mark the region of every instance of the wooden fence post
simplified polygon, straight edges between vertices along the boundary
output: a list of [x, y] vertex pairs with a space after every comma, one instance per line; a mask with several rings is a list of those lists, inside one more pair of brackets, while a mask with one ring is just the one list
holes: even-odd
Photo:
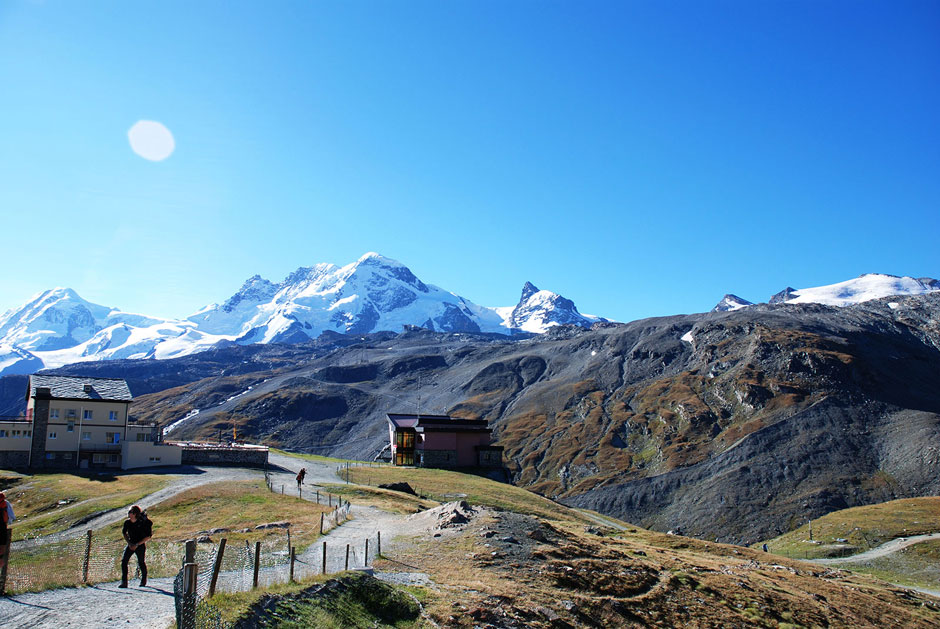
[[321, 512], [320, 529], [320, 534], [322, 535], [324, 531], [324, 512]]
[[196, 544], [196, 540], [186, 540], [185, 546], [184, 565], [188, 563], [195, 563]]
[[326, 575], [327, 561], [326, 556], [327, 548], [327, 544], [324, 540], [322, 548], [322, 574]]
[[318, 489], [316, 492], [316, 500], [317, 504], [320, 504], [320, 497]]
[[214, 565], [209, 587], [208, 595], [210, 598], [214, 595], [222, 563], [227, 540], [226, 538], [221, 538]]
[[369, 542], [368, 538], [366, 538], [365, 543], [365, 548], [364, 567], [368, 567], [369, 557]]
[[259, 580], [260, 559], [261, 551], [261, 542], [257, 541], [255, 547], [254, 567], [253, 580], [253, 589], [257, 589]]
[[379, 530], [377, 533], [377, 555], [381, 555], [382, 554], [381, 547], [381, 533]]
[[347, 570], [348, 572], [349, 567], [350, 545], [348, 544], [346, 545], [345, 566], [345, 570]]
[[85, 554], [84, 555], [82, 571], [82, 583], [88, 583], [90, 560], [90, 555], [92, 540], [92, 530], [88, 530], [86, 536]]
[[183, 581], [184, 590], [179, 621], [179, 629], [194, 629], [196, 626], [196, 608], [197, 598], [196, 586], [198, 571], [198, 565], [192, 562], [186, 562], [183, 567], [184, 576]]
[[332, 506], [332, 495], [329, 493], [327, 493], [329, 503], [328, 506]]
[[290, 550], [290, 582], [294, 582], [295, 563], [296, 557], [295, 548], [291, 547]]

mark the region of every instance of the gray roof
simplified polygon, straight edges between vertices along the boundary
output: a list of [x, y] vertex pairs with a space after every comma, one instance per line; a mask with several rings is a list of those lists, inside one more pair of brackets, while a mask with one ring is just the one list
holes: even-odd
[[[53, 398], [66, 399], [80, 399], [110, 401], [132, 401], [132, 396], [125, 379], [86, 377], [58, 376], [30, 375], [29, 380], [28, 398], [35, 396], [37, 387], [46, 387], [50, 389]], [[91, 385], [88, 391], [86, 385]]]

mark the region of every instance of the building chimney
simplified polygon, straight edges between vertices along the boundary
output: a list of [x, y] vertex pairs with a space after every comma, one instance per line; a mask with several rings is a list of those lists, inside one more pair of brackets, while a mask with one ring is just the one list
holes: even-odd
[[84, 384], [83, 389], [85, 393], [92, 393], [94, 389], [93, 390], [93, 385], [89, 384]]

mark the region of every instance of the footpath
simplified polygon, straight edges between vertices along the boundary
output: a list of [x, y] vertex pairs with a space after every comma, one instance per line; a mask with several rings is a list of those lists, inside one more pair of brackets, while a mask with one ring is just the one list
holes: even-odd
[[[147, 587], [138, 588], [133, 580], [128, 589], [118, 589], [118, 582], [104, 583], [88, 587], [66, 588], [36, 593], [26, 593], [0, 599], [0, 623], [4, 628], [51, 627], [58, 629], [128, 627], [151, 629], [165, 629], [176, 619], [172, 577], [148, 579]], [[379, 530], [388, 541], [409, 529], [404, 517], [369, 507], [351, 505], [351, 519], [323, 537], [332, 546], [358, 545]], [[271, 453], [269, 462], [273, 470], [270, 474], [275, 487], [283, 484], [286, 492], [297, 496], [296, 474], [303, 466], [307, 471], [302, 495], [311, 500], [318, 485], [339, 483], [334, 466]], [[262, 471], [237, 468], [213, 468], [213, 473], [185, 478], [178, 484], [141, 499], [139, 503], [149, 506], [198, 484], [197, 478], [209, 482], [250, 478], [262, 475]], [[312, 563], [319, 557], [318, 541], [297, 558]], [[117, 521], [114, 515], [104, 514], [98, 527]], [[94, 529], [94, 523], [86, 523], [80, 530]], [[123, 509], [117, 516], [123, 517]]]

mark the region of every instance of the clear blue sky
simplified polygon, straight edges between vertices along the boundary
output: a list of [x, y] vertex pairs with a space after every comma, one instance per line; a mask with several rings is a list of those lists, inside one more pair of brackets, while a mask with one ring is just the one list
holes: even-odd
[[[581, 311], [623, 320], [709, 309], [728, 291], [761, 302], [780, 289], [833, 283], [868, 272], [940, 277], [940, 3], [892, 1], [545, 2], [532, 0], [484, 2], [107, 2], [0, 2], [0, 209], [7, 253], [0, 281], [0, 311], [21, 304], [41, 289], [68, 285], [93, 302], [159, 316], [184, 317], [206, 303], [224, 300], [255, 272], [276, 282], [296, 268], [322, 262], [345, 264], [372, 250], [399, 260], [423, 279], [486, 306], [512, 305], [526, 280], [573, 299]], [[177, 150], [163, 162], [146, 161], [131, 151], [126, 132], [138, 120], [158, 120], [174, 134]]]

